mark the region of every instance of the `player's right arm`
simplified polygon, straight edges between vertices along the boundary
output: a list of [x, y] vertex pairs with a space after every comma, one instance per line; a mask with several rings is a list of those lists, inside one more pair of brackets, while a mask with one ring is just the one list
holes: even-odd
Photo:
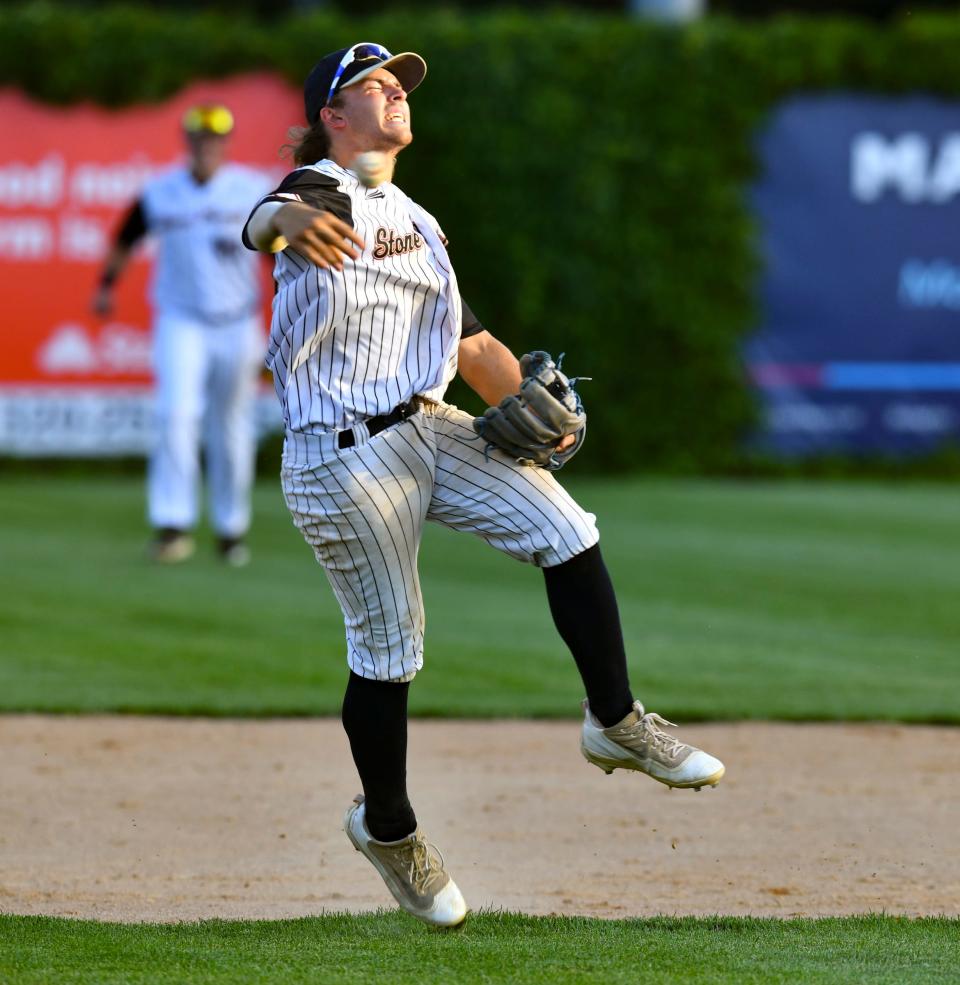
[[258, 203], [248, 220], [242, 235], [243, 242], [249, 248], [269, 253], [275, 253], [290, 247], [319, 267], [342, 269], [344, 258], [357, 259], [365, 244], [353, 227], [349, 198], [337, 189], [337, 182], [312, 168], [302, 168], [289, 174], [276, 190]]
[[114, 241], [108, 253], [92, 303], [92, 308], [97, 315], [104, 316], [109, 315], [113, 309], [113, 290], [115, 283], [128, 262], [134, 246], [146, 233], [147, 229], [146, 218], [142, 200], [138, 199], [129, 209], [119, 228]]
[[247, 237], [258, 250], [275, 254], [289, 245], [308, 260], [320, 267], [342, 269], [344, 256], [357, 260], [359, 253], [355, 246], [364, 249], [364, 242], [354, 229], [332, 213], [298, 202], [267, 202], [260, 205], [251, 216], [247, 228]]

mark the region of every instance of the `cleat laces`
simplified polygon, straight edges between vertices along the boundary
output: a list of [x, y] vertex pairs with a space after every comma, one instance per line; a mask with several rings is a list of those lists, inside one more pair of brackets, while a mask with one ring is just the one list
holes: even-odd
[[444, 880], [443, 858], [438, 848], [419, 836], [415, 836], [409, 845], [403, 847], [398, 854], [398, 859], [406, 868], [407, 878], [420, 895], [428, 895], [432, 884]]
[[663, 730], [662, 726], [677, 728], [676, 724], [669, 721], [656, 713], [651, 712], [643, 714], [634, 728], [639, 736], [669, 757], [680, 752], [685, 744]]

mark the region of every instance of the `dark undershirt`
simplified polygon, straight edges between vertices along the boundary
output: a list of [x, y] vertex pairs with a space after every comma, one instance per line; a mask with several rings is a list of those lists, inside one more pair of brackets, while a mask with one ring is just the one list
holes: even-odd
[[115, 244], [129, 249], [146, 234], [147, 230], [146, 218], [142, 202], [139, 198], [130, 208], [122, 221], [115, 238]]
[[467, 338], [485, 331], [484, 327], [480, 322], [461, 294], [462, 318], [462, 325], [461, 338]]

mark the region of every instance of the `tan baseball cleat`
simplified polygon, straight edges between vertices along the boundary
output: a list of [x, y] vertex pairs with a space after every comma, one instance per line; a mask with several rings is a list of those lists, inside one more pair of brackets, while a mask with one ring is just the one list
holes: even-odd
[[365, 855], [378, 871], [400, 906], [410, 914], [432, 925], [442, 927], [454, 927], [463, 922], [468, 912], [463, 897], [455, 883], [445, 871], [442, 857], [438, 849], [427, 841], [419, 827], [412, 835], [395, 842], [381, 842], [373, 839], [366, 827], [364, 796], [359, 794], [344, 816], [344, 829], [357, 851]]
[[169, 529], [159, 531], [148, 549], [148, 557], [155, 563], [168, 565], [181, 563], [189, 559], [195, 551], [195, 543], [193, 537], [185, 532]]
[[719, 760], [692, 746], [681, 742], [663, 730], [661, 726], [676, 726], [654, 713], [645, 713], [643, 705], [636, 700], [630, 713], [616, 725], [606, 728], [591, 714], [588, 703], [583, 701], [585, 716], [581, 736], [581, 752], [588, 761], [604, 770], [608, 775], [618, 768], [640, 771], [671, 787], [699, 789], [703, 786], [715, 786], [724, 775], [725, 767]]
[[230, 537], [220, 537], [217, 544], [217, 551], [221, 560], [230, 567], [238, 568], [247, 566], [251, 559], [251, 553], [249, 547], [242, 538]]

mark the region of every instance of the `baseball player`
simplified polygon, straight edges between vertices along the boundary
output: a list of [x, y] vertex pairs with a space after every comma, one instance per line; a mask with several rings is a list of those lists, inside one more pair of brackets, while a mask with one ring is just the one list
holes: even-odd
[[270, 188], [262, 174], [226, 161], [227, 142], [234, 125], [231, 112], [222, 105], [198, 105], [182, 118], [188, 161], [149, 180], [125, 216], [107, 258], [93, 307], [102, 316], [113, 311], [113, 287], [138, 241], [147, 233], [156, 240], [157, 252], [152, 284], [154, 371], [157, 385], [156, 408], [158, 435], [148, 468], [148, 516], [154, 532], [150, 555], [160, 563], [185, 561], [194, 551], [192, 532], [198, 513], [199, 445], [204, 431], [210, 514], [221, 558], [236, 567], [250, 560], [245, 538], [250, 522], [250, 495], [255, 453], [253, 401], [264, 345], [259, 309], [258, 262], [240, 243], [239, 235], [251, 207]]
[[[444, 390], [456, 372], [493, 408], [522, 404], [544, 371], [553, 390], [559, 378], [540, 352], [519, 361], [484, 328], [461, 297], [443, 233], [434, 218], [388, 180], [397, 154], [412, 141], [409, 95], [424, 79], [426, 63], [415, 53], [392, 54], [379, 44], [360, 43], [324, 56], [304, 83], [307, 127], [294, 154], [298, 167], [255, 207], [243, 233], [246, 245], [275, 253], [276, 292], [268, 357], [287, 427], [281, 481], [294, 521], [324, 568], [344, 615], [350, 673], [341, 715], [364, 790], [345, 813], [344, 827], [352, 844], [374, 865], [403, 909], [436, 926], [453, 926], [463, 921], [467, 908], [439, 853], [420, 830], [406, 791], [407, 696], [410, 683], [422, 665], [425, 621], [416, 558], [425, 520], [476, 535], [510, 556], [543, 568], [551, 613], [583, 676], [587, 698], [580, 742], [583, 755], [608, 773], [617, 768], [639, 770], [672, 787], [715, 785], [725, 772], [720, 761], [666, 733], [664, 719], [645, 710], [630, 691], [616, 600], [599, 548], [595, 517], [573, 502], [547, 467], [521, 464], [465, 413], [443, 401]], [[568, 451], [582, 436], [582, 415], [574, 414], [552, 440], [556, 453]]]

